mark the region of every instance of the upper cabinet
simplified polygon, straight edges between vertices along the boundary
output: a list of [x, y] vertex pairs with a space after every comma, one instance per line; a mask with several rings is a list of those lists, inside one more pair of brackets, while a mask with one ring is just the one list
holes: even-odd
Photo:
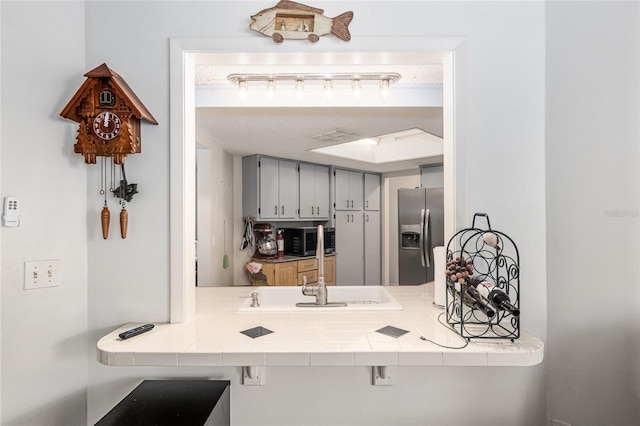
[[260, 220], [288, 220], [297, 219], [298, 196], [298, 179], [297, 162], [293, 161], [253, 155], [254, 156], [243, 157], [243, 215], [252, 216]]
[[329, 189], [329, 183], [330, 175], [328, 166], [317, 165], [306, 163], [300, 163], [299, 168], [299, 215], [300, 219], [307, 219], [316, 220], [320, 219], [325, 220], [329, 218], [329, 204], [330, 200]]
[[364, 210], [379, 211], [380, 209], [380, 175], [376, 174], [364, 173]]
[[363, 210], [363, 172], [345, 170], [339, 169], [335, 169], [335, 201], [335, 210]]
[[426, 165], [420, 167], [420, 178], [421, 188], [431, 188], [444, 187], [444, 183], [443, 164], [436, 164], [434, 165]]

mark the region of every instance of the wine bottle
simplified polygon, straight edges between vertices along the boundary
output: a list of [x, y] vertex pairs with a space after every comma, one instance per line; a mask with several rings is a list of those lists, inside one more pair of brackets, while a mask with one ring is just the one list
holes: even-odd
[[495, 308], [507, 311], [514, 316], [519, 316], [520, 311], [512, 304], [509, 296], [505, 292], [498, 288], [493, 283], [486, 281], [484, 281], [476, 284], [476, 288], [480, 295], [488, 300]]
[[472, 297], [475, 303], [473, 307], [478, 309], [482, 311], [489, 319], [493, 318], [495, 316], [495, 312], [488, 304], [486, 299], [484, 299], [475, 287], [467, 283], [464, 290], [466, 294]]

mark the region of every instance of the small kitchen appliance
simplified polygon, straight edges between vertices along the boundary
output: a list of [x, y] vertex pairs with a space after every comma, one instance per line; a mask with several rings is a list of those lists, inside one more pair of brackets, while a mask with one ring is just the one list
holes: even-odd
[[255, 223], [253, 226], [255, 237], [255, 248], [254, 257], [266, 259], [269, 258], [276, 258], [278, 254], [277, 240], [273, 236], [273, 230], [271, 224], [267, 223]]
[[[284, 228], [284, 254], [296, 256], [316, 256], [317, 241], [317, 227], [296, 227], [294, 228]], [[331, 254], [335, 253], [335, 228], [324, 228], [324, 248], [325, 254]]]

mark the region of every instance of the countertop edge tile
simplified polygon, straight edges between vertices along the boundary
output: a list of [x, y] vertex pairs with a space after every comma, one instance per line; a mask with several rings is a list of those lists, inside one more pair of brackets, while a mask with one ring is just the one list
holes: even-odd
[[190, 353], [178, 353], [178, 366], [223, 366], [222, 353], [202, 353], [192, 352]]
[[266, 354], [262, 352], [231, 352], [227, 353], [223, 352], [222, 355], [222, 366], [266, 366]]

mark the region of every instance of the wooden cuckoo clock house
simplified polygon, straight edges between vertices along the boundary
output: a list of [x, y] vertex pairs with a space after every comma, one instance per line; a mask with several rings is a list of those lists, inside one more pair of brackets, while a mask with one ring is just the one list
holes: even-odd
[[79, 123], [77, 142], [74, 146], [74, 152], [83, 155], [86, 163], [95, 165], [97, 156], [112, 157], [114, 164], [122, 164], [126, 155], [141, 152], [141, 140], [140, 123], [142, 119], [153, 124], [159, 124], [120, 75], [109, 69], [105, 63], [96, 68], [86, 73], [87, 79], [69, 102], [60, 115]]

